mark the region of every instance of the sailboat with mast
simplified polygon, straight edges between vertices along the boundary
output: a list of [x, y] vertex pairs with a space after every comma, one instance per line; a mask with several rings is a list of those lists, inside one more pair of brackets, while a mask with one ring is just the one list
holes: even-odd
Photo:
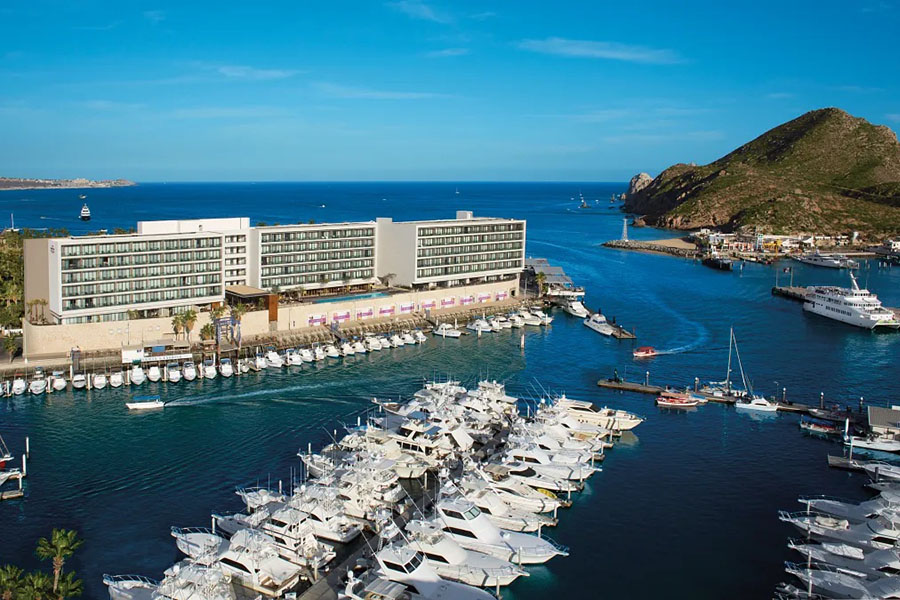
[[[750, 411], [771, 413], [775, 413], [778, 408], [778, 404], [768, 400], [762, 396], [758, 396], [753, 393], [752, 383], [747, 377], [743, 368], [736, 338], [732, 327], [730, 333], [731, 337], [730, 346], [734, 346], [734, 351], [738, 364], [745, 393], [741, 399], [735, 404], [735, 409]], [[729, 371], [731, 360], [729, 352]]]

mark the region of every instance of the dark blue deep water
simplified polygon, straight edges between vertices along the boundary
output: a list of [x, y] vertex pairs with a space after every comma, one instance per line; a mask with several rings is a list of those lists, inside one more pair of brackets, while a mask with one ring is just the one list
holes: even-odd
[[[799, 304], [770, 296], [777, 268], [751, 265], [733, 273], [718, 272], [679, 258], [603, 249], [599, 244], [621, 234], [622, 214], [608, 207], [609, 194], [625, 190], [622, 184], [530, 184], [307, 183], [301, 184], [157, 184], [87, 192], [94, 218], [86, 227], [76, 219], [81, 203], [73, 191], [0, 192], [0, 214], [14, 211], [17, 226], [67, 228], [71, 231], [133, 226], [136, 220], [240, 215], [267, 222], [366, 220], [381, 216], [408, 219], [452, 217], [456, 209], [528, 220], [528, 255], [547, 257], [587, 288], [587, 303], [637, 330], [638, 342], [671, 352], [639, 365], [631, 357], [632, 344], [603, 338], [561, 312], [548, 330], [528, 330], [524, 352], [512, 332], [427, 343], [291, 374], [272, 373], [161, 388], [159, 394], [183, 402], [158, 414], [134, 415], [124, 410], [125, 389], [0, 401], [0, 432], [17, 454], [28, 434], [33, 446], [25, 500], [0, 504], [0, 561], [35, 567], [34, 540], [56, 526], [77, 528], [87, 541], [73, 565], [85, 580], [87, 598], [105, 597], [101, 573], [137, 572], [156, 577], [178, 557], [168, 527], [208, 524], [210, 511], [239, 508], [235, 485], [288, 478], [299, 446], [320, 447], [343, 416], [366, 406], [372, 396], [411, 394], [424, 378], [449, 375], [471, 382], [482, 376], [505, 380], [513, 391], [529, 396], [537, 386], [645, 414], [648, 420], [609, 454], [603, 468], [549, 534], [571, 549], [571, 557], [555, 559], [504, 593], [505, 598], [583, 597], [632, 598], [766, 598], [781, 579], [790, 529], [777, 521], [777, 509], [796, 509], [799, 494], [822, 493], [862, 499], [862, 477], [826, 468], [826, 454], [840, 452], [838, 445], [801, 436], [795, 416], [784, 415], [758, 420], [717, 404], [678, 414], [656, 410], [650, 397], [601, 390], [595, 382], [617, 370], [635, 379], [649, 368], [652, 381], [679, 384], [722, 378], [726, 367], [729, 326], [734, 326], [744, 362], [757, 390], [771, 395], [785, 386], [790, 400], [815, 402], [822, 391], [830, 401], [900, 404], [900, 335], [877, 335], [803, 313]], [[879, 269], [874, 262], [861, 269], [859, 278], [889, 306], [900, 306], [900, 269]], [[846, 283], [844, 273], [796, 265], [795, 283]], [[590, 210], [576, 210], [578, 190], [602, 203]], [[673, 237], [669, 232], [634, 228], [632, 238]], [[139, 393], [155, 393], [152, 383]]]

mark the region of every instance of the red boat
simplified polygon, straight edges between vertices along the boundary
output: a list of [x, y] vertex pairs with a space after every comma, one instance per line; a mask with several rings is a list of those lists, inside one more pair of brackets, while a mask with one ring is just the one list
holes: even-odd
[[689, 398], [668, 396], [659, 396], [656, 400], [656, 405], [661, 407], [672, 408], [688, 408], [695, 407], [699, 404], [698, 400]]
[[636, 348], [633, 352], [633, 356], [636, 358], [645, 358], [652, 357], [657, 355], [657, 352], [654, 347], [646, 346]]

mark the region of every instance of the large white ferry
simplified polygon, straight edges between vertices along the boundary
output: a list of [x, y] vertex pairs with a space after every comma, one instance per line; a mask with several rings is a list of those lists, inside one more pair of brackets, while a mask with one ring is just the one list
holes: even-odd
[[884, 307], [877, 297], [866, 289], [860, 289], [855, 277], [850, 273], [852, 288], [845, 288], [826, 286], [810, 287], [804, 306], [804, 310], [836, 320], [867, 329], [883, 328], [900, 329], [900, 321], [892, 311]]

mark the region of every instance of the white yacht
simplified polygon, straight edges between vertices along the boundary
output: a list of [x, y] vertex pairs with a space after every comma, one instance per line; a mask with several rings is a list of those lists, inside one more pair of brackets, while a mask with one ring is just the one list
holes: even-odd
[[105, 388], [108, 382], [106, 374], [101, 373], [93, 375], [91, 380], [92, 388], [97, 389], [101, 389]]
[[302, 348], [297, 351], [297, 354], [303, 362], [314, 362], [316, 359], [312, 351], [308, 348]]
[[315, 361], [321, 361], [327, 358], [327, 355], [324, 349], [321, 346], [317, 345], [312, 350]]
[[563, 309], [565, 312], [573, 316], [584, 319], [589, 317], [590, 313], [579, 299], [569, 299]]
[[448, 323], [440, 323], [437, 328], [432, 331], [433, 335], [446, 338], [458, 338], [463, 334]]
[[29, 383], [28, 388], [29, 392], [33, 394], [38, 395], [45, 393], [47, 389], [47, 380], [42, 370], [36, 369], [33, 380]]
[[268, 363], [264, 354], [257, 352], [253, 359], [253, 366], [258, 370], [266, 369], [268, 367]]
[[774, 413], [778, 410], [778, 406], [777, 402], [770, 401], [760, 396], [755, 396], [750, 399], [744, 399], [736, 402], [735, 407], [738, 410]]
[[518, 314], [511, 314], [508, 318], [511, 328], [521, 328], [525, 326], [525, 320]]
[[80, 220], [85, 221], [89, 221], [91, 218], [91, 212], [87, 204], [85, 202], [80, 212]]
[[[72, 383], [73, 389], [85, 389], [87, 381], [86, 376], [82, 373], [75, 373], [72, 377]], [[14, 394], [15, 392], [15, 382], [14, 380], [13, 389]], [[22, 393], [21, 391], [17, 393]], [[24, 384], [24, 380], [22, 383]]]
[[367, 349], [365, 344], [359, 340], [353, 341], [352, 348], [355, 354], [363, 354], [367, 353]]
[[124, 376], [122, 371], [113, 371], [109, 377], [109, 385], [113, 388], [117, 388], [122, 386], [124, 382]]
[[197, 369], [195, 363], [192, 361], [185, 361], [182, 372], [183, 379], [186, 381], [194, 381], [197, 377]]
[[350, 356], [355, 354], [354, 348], [352, 344], [347, 342], [343, 342], [340, 347], [340, 353], [342, 357]]
[[517, 314], [523, 321], [524, 325], [531, 326], [541, 326], [542, 322], [540, 318], [534, 315], [528, 311], [523, 309]]
[[181, 366], [177, 362], [173, 362], [166, 365], [167, 380], [171, 383], [177, 383], [181, 380], [183, 376]]
[[151, 600], [159, 586], [159, 582], [149, 578], [138, 575], [113, 575], [103, 574], [103, 583], [107, 586], [110, 600]]
[[466, 328], [475, 332], [480, 333], [493, 332], [494, 330], [490, 323], [484, 319], [477, 319], [467, 324]]
[[131, 384], [137, 385], [141, 385], [146, 381], [147, 377], [141, 365], [139, 364], [134, 364], [131, 369], [130, 378]]
[[405, 345], [416, 345], [416, 340], [410, 332], [404, 332], [401, 336], [402, 340]]
[[210, 359], [206, 359], [203, 363], [201, 370], [203, 377], [207, 379], [214, 379], [217, 375], [217, 371], [214, 360]]
[[152, 382], [159, 382], [162, 376], [159, 366], [153, 364], [148, 370], [147, 375], [147, 379]]
[[624, 431], [632, 430], [644, 421], [642, 417], [627, 411], [595, 406], [592, 402], [571, 399], [562, 394], [556, 401], [556, 405], [563, 409], [580, 422], [592, 424], [609, 430]]
[[220, 358], [219, 370], [221, 375], [226, 378], [231, 377], [234, 373], [234, 369], [230, 358]]
[[405, 345], [404, 341], [399, 334], [393, 334], [389, 339], [392, 347], [395, 348]]
[[828, 286], [816, 286], [809, 288], [803, 307], [806, 311], [859, 327], [871, 330], [876, 329], [900, 329], [900, 318], [890, 310], [882, 306], [881, 301], [873, 294], [866, 289], [860, 288], [854, 275], [849, 273], [851, 280], [851, 288], [844, 288]]
[[369, 336], [365, 338], [365, 346], [367, 351], [381, 351], [382, 347], [380, 340], [373, 336]]
[[860, 265], [855, 261], [839, 254], [822, 254], [817, 250], [811, 254], [805, 254], [793, 257], [796, 261], [814, 266], [838, 269], [845, 269], [843, 268], [855, 269]]
[[277, 353], [274, 347], [269, 347], [266, 352], [265, 357], [266, 367], [279, 368], [284, 366], [284, 360], [281, 355]]
[[546, 538], [524, 533], [502, 531], [495, 525], [471, 502], [464, 500], [451, 500], [445, 499], [438, 502], [436, 506], [437, 517], [432, 521], [447, 533], [464, 548], [487, 554], [519, 564], [542, 564], [559, 555], [568, 556], [568, 551]]
[[426, 337], [422, 331], [417, 329], [414, 333], [413, 336], [416, 343], [420, 343], [420, 344], [425, 342], [427, 338]]
[[340, 358], [341, 354], [337, 347], [333, 344], [327, 344], [324, 349], [326, 356], [330, 358]]
[[62, 371], [53, 371], [50, 378], [50, 385], [54, 391], [62, 391], [66, 389], [67, 384], [66, 380]]
[[598, 312], [583, 320], [583, 324], [589, 328], [597, 332], [607, 336], [612, 336], [614, 332], [614, 328], [608, 323], [606, 317]]

